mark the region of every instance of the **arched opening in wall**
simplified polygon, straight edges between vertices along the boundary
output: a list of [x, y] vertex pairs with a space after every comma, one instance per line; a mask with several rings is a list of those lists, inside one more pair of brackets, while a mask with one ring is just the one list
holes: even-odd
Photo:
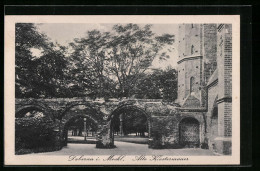
[[41, 118], [45, 116], [46, 116], [44, 110], [42, 108], [35, 106], [27, 106], [22, 109], [16, 112], [15, 117], [16, 118], [35, 118], [33, 117]]
[[148, 115], [143, 110], [133, 106], [124, 106], [114, 111], [111, 115], [111, 129], [110, 136], [112, 139], [113, 145], [115, 145], [121, 143], [129, 143], [144, 144], [148, 144], [149, 137], [150, 133], [150, 119]]
[[56, 135], [54, 129], [55, 129], [54, 122], [51, 117], [48, 117], [47, 113], [44, 109], [37, 106], [35, 106], [29, 105], [31, 106], [26, 106], [16, 112], [15, 117], [15, 154], [21, 154], [37, 152], [54, 151], [55, 149], [55, 141]]
[[190, 80], [190, 93], [193, 93], [194, 91], [194, 87], [195, 81], [194, 77], [191, 77]]
[[98, 122], [90, 116], [86, 115], [76, 115], [68, 120], [65, 124], [62, 133], [63, 131], [64, 144], [66, 147], [67, 143], [77, 143], [92, 144], [96, 144], [96, 136], [98, 128]]
[[191, 117], [186, 118], [182, 119], [180, 123], [179, 124], [179, 132], [180, 138], [179, 136], [180, 145], [183, 145], [181, 146], [191, 148], [195, 147], [199, 147], [200, 143], [200, 127], [199, 121]]
[[68, 142], [69, 143], [78, 143], [91, 144], [95, 144], [96, 142], [96, 137], [99, 125], [100, 124], [103, 117], [103, 115], [88, 104], [74, 104], [70, 106], [60, 115], [62, 116], [61, 120], [62, 134], [62, 141], [64, 146], [66, 146]]
[[194, 53], [194, 45], [192, 45], [191, 48], [191, 55], [195, 54]]

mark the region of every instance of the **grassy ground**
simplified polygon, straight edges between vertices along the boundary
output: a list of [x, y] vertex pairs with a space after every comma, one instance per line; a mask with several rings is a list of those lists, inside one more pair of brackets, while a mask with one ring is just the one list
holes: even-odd
[[136, 137], [130, 136], [126, 136], [124, 137], [114, 137], [115, 142], [116, 141], [125, 142], [133, 143], [142, 144], [148, 144], [148, 139], [150, 138], [146, 137]]
[[[123, 136], [125, 137], [119, 136], [115, 136], [114, 139], [115, 141], [126, 142], [140, 144], [148, 144], [148, 137], [144, 137], [128, 136]], [[84, 137], [78, 136], [72, 136], [68, 138], [68, 142], [71, 143], [76, 143], [91, 144], [95, 144], [96, 142], [95, 137], [87, 137], [87, 141], [84, 141]]]

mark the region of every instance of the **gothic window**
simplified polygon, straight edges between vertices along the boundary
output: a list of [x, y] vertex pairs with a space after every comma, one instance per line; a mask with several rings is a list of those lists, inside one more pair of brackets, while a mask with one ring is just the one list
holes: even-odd
[[194, 28], [193, 24], [191, 24], [192, 28]]
[[191, 56], [194, 52], [194, 46], [192, 44], [191, 49]]
[[217, 105], [213, 108], [212, 115], [212, 119], [217, 119], [218, 117], [218, 106]]
[[191, 77], [190, 80], [190, 93], [194, 92], [194, 86], [195, 82], [194, 77]]

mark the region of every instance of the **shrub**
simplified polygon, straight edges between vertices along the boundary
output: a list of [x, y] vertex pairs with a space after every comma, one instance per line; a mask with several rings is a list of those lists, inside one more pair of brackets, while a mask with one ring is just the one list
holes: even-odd
[[53, 121], [45, 117], [39, 117], [41, 118], [33, 117], [29, 117], [27, 118], [16, 118], [15, 123], [15, 148], [16, 154], [23, 154], [33, 152], [37, 152], [52, 151], [56, 149], [56, 132], [54, 132], [54, 126], [55, 126]]

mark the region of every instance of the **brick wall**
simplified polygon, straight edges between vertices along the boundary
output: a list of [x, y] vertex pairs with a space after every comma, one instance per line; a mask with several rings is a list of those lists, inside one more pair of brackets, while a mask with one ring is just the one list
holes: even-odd
[[225, 38], [224, 49], [225, 55], [224, 62], [225, 68], [224, 72], [225, 76], [224, 75], [225, 87], [225, 96], [232, 96], [232, 33], [231, 35], [232, 25], [230, 24], [225, 24]]
[[219, 105], [219, 114], [221, 114], [219, 125], [221, 132], [220, 136], [224, 136], [227, 137], [232, 136], [232, 34], [231, 29], [232, 31], [232, 25], [230, 24], [222, 24], [218, 25], [218, 59], [219, 85], [219, 97], [218, 95], [219, 102], [218, 107]]
[[216, 69], [217, 65], [217, 25], [215, 24], [204, 24], [203, 27], [203, 52], [204, 70], [204, 80], [206, 84], [208, 80], [213, 73]]
[[225, 134], [223, 135], [227, 137], [232, 136], [232, 103], [224, 103], [224, 131], [225, 129], [224, 133]]
[[216, 69], [217, 67], [217, 24], [180, 24], [179, 27], [179, 46], [178, 44], [179, 61], [185, 58], [197, 56], [202, 56], [202, 61], [198, 60], [188, 60], [178, 64], [178, 102], [182, 104], [182, 101], [189, 95], [190, 91], [190, 78], [193, 76], [195, 79], [195, 83], [196, 89], [195, 94], [197, 97], [201, 97], [198, 90], [200, 86], [206, 84], [207, 81]]
[[[200, 36], [201, 25], [199, 24], [180, 24], [179, 27], [179, 36], [178, 49], [179, 57], [180, 59], [186, 56], [200, 55], [201, 53], [201, 34]], [[192, 45], [193, 47], [193, 54], [192, 51]]]
[[181, 104], [182, 104], [183, 100], [189, 95], [191, 91], [190, 88], [190, 82], [192, 76], [194, 78], [194, 82], [193, 86], [194, 94], [199, 100], [200, 96], [199, 88], [201, 84], [201, 66], [202, 60], [200, 56], [194, 58], [190, 58], [178, 64], [178, 99]]
[[218, 64], [219, 80], [220, 85], [219, 92], [219, 98], [230, 97], [232, 96], [232, 37], [231, 30], [232, 26], [230, 24], [227, 24], [223, 25], [219, 25], [218, 30], [218, 38], [217, 42], [218, 44], [217, 53], [218, 57], [217, 60]]

